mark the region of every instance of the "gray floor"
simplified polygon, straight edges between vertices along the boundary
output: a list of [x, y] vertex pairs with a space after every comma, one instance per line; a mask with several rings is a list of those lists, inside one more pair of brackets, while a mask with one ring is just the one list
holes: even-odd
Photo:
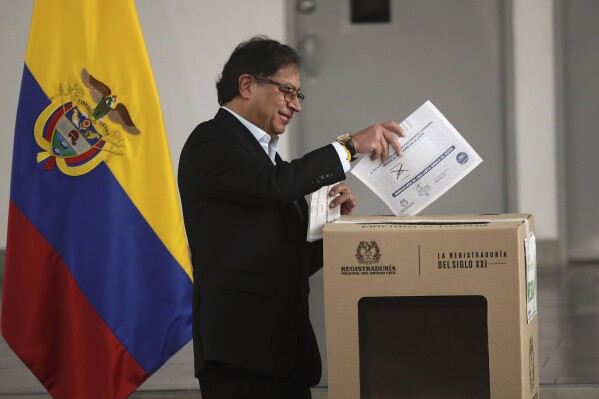
[[539, 277], [539, 349], [541, 369], [540, 374], [540, 383], [548, 385], [577, 384], [599, 384], [599, 266], [575, 266], [563, 270], [543, 271]]
[[[599, 399], [599, 265], [572, 265], [567, 268], [539, 269], [539, 338], [541, 397], [545, 399]], [[187, 345], [143, 385], [131, 398], [143, 399], [200, 398], [196, 382], [192, 374], [192, 358], [191, 345]], [[24, 366], [8, 347], [4, 340], [0, 339], [0, 399], [17, 398], [48, 398], [40, 384]], [[327, 388], [316, 388], [314, 392], [314, 399], [327, 399]]]

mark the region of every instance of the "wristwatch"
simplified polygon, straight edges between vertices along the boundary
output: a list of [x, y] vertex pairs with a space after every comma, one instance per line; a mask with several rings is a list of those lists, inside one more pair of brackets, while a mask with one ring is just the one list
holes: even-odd
[[353, 136], [350, 134], [342, 134], [336, 138], [336, 141], [343, 146], [349, 155], [348, 160], [348, 161], [352, 162], [356, 160], [357, 158], [355, 157], [356, 153], [356, 150], [354, 144], [352, 140]]

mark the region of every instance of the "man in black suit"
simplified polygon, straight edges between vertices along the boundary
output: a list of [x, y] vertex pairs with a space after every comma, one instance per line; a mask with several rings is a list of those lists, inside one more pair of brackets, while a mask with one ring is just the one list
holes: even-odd
[[[308, 315], [309, 276], [322, 266], [322, 241], [306, 242], [308, 216], [305, 196], [324, 186], [343, 181], [356, 153], [369, 153], [373, 159], [387, 160], [389, 144], [400, 153], [401, 148], [395, 134], [404, 134], [395, 122], [374, 125], [355, 134], [339, 136], [338, 141], [313, 151], [296, 160], [285, 162], [276, 153], [278, 138], [285, 130], [295, 113], [301, 111], [299, 56], [290, 47], [265, 37], [256, 37], [237, 46], [224, 68], [217, 86], [220, 109], [214, 118], [197, 126], [188, 139], [181, 153], [178, 178], [186, 229], [194, 267], [193, 328], [195, 367], [203, 399], [230, 398], [290, 399], [311, 398], [310, 387], [317, 384], [321, 375], [321, 362], [316, 340]], [[356, 203], [347, 184], [338, 183], [331, 191], [332, 207], [341, 206], [342, 214], [349, 214]]]

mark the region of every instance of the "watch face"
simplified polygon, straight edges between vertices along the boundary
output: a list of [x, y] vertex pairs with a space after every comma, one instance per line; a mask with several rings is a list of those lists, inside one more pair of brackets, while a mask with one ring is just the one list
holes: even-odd
[[348, 141], [351, 137], [351, 135], [349, 134], [344, 134], [337, 137], [336, 141], [340, 143], [344, 143]]

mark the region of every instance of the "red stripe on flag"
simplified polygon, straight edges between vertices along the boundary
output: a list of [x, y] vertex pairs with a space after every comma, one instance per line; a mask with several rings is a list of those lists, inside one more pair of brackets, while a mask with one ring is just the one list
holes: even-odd
[[111, 331], [100, 318], [78, 287], [65, 263], [38, 231], [11, 201], [10, 203], [2, 309], [2, 333], [8, 344], [55, 398], [126, 398], [149, 376], [128, 353]]

